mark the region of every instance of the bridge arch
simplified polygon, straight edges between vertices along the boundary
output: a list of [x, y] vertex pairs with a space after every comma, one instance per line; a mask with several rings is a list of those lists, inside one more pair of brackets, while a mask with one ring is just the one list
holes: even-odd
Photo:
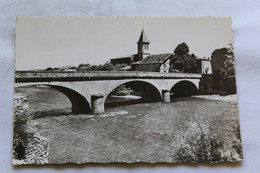
[[134, 90], [134, 95], [142, 97], [141, 98], [140, 100], [143, 102], [152, 102], [161, 101], [161, 93], [159, 89], [153, 84], [149, 82], [142, 80], [131, 80], [129, 81], [122, 81], [118, 83], [115, 84], [117, 85], [113, 85], [110, 89], [106, 91], [105, 102], [106, 104], [107, 98], [109, 98], [117, 88], [123, 85], [125, 85], [125, 87]]
[[182, 80], [173, 85], [171, 89], [170, 88], [170, 92], [172, 96], [173, 97], [179, 97], [195, 95], [199, 93], [199, 90], [197, 86], [192, 81], [186, 80]]
[[47, 86], [55, 89], [64, 94], [70, 101], [72, 105], [71, 111], [76, 114], [81, 113], [89, 113], [91, 112], [91, 108], [89, 103], [85, 97], [78, 92], [74, 90], [67, 87], [57, 85], [49, 84], [25, 84], [20, 86]]

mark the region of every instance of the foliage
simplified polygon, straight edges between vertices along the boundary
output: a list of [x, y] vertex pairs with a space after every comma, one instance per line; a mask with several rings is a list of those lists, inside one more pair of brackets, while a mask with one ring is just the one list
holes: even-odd
[[224, 62], [224, 67], [226, 74], [225, 72], [226, 77], [229, 76], [234, 76], [235, 74], [235, 65], [234, 58], [233, 47], [232, 43], [230, 43], [228, 49], [227, 53], [225, 54], [226, 60]]
[[84, 64], [80, 64], [77, 69], [79, 71], [113, 71], [115, 68], [113, 64], [106, 62], [108, 63], [106, 63], [102, 65], [96, 65]]
[[91, 65], [89, 64], [79, 64], [78, 68], [76, 69], [79, 71], [91, 71], [90, 68], [91, 70]]
[[172, 145], [172, 156], [175, 161], [182, 162], [187, 162], [208, 161], [213, 162], [222, 160], [221, 159], [221, 151], [220, 151], [223, 145], [223, 141], [220, 141], [217, 136], [211, 133], [210, 125], [202, 121], [204, 121], [199, 116], [195, 115], [195, 116], [191, 118], [188, 122], [185, 122], [185, 126], [187, 126], [187, 130], [183, 133], [183, 131], [179, 133], [177, 132], [174, 138]]
[[189, 52], [189, 48], [187, 44], [184, 42], [180, 44], [175, 48], [174, 53], [178, 55], [184, 55], [188, 53]]
[[229, 43], [228, 48], [217, 49], [213, 52], [211, 57], [212, 61], [212, 67], [213, 73], [214, 75], [218, 75], [223, 78], [230, 76], [234, 76], [235, 74], [235, 64], [234, 60], [233, 47], [232, 43]]
[[75, 66], [69, 66], [68, 69], [75, 69], [76, 71], [77, 67]]
[[114, 65], [111, 63], [105, 63], [105, 64], [101, 66], [101, 71], [113, 71], [114, 69]]
[[116, 89], [112, 91], [111, 95], [124, 96], [129, 95], [134, 91], [130, 88], [126, 88], [126, 86], [124, 85], [120, 85], [120, 86], [116, 88]]
[[189, 48], [186, 43], [181, 43], [175, 48], [173, 57], [170, 59], [170, 63], [171, 67], [175, 70], [171, 70], [171, 71], [178, 70], [179, 72], [188, 73], [196, 73], [198, 72], [196, 60], [196, 56], [194, 54], [190, 55], [189, 52]]
[[46, 71], [53, 71], [54, 69], [50, 67], [49, 67], [44, 70]]
[[235, 94], [236, 92], [235, 70], [235, 64], [234, 59], [233, 48], [232, 43], [230, 43], [227, 48], [217, 49], [213, 52], [211, 57], [212, 61], [213, 81], [213, 89], [216, 93], [225, 95], [230, 94]]
[[62, 67], [57, 67], [53, 68], [49, 67], [44, 70], [46, 71], [67, 71], [65, 70], [73, 71], [77, 70], [77, 67], [75, 66], [66, 66]]
[[14, 152], [13, 154], [14, 158], [20, 160], [25, 159], [25, 151], [27, 146], [28, 140], [29, 137], [32, 136], [32, 133], [28, 133], [26, 128], [28, 120], [28, 113], [26, 112], [21, 112], [17, 111], [17, 107], [15, 110], [14, 121], [14, 127], [13, 146]]

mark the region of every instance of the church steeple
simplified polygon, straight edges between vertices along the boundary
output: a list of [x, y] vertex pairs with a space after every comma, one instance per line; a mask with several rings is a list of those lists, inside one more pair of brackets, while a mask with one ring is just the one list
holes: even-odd
[[150, 55], [149, 48], [149, 43], [150, 43], [144, 31], [144, 30], [143, 28], [141, 34], [137, 43], [138, 50], [137, 59], [134, 61], [139, 61], [143, 60], [146, 56]]
[[146, 34], [145, 33], [143, 28], [138, 42], [139, 43], [148, 43], [149, 44], [150, 43], [147, 38]]

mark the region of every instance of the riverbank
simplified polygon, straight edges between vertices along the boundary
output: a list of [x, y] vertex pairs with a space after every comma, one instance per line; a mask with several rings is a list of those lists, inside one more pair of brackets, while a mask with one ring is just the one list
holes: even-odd
[[218, 95], [200, 95], [192, 96], [190, 97], [205, 99], [210, 100], [225, 101], [237, 103], [237, 94], [235, 94], [233, 95], [222, 96]]
[[115, 98], [128, 99], [139, 99], [142, 97], [133, 95], [119, 96], [113, 95], [110, 97]]

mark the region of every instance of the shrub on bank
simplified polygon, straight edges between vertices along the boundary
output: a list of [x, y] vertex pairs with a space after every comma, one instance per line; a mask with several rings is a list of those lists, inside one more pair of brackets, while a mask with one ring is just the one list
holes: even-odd
[[[174, 135], [172, 145], [172, 154], [173, 162], [206, 162], [206, 161], [214, 163], [214, 162], [229, 161], [233, 161], [236, 156], [233, 155], [238, 155], [243, 152], [237, 150], [241, 150], [241, 146], [235, 146], [241, 143], [239, 141], [233, 142], [233, 147], [234, 151], [226, 153], [224, 143], [218, 136], [213, 133], [211, 129], [210, 124], [204, 122], [200, 117], [196, 115], [189, 120], [185, 124], [186, 131], [181, 130]], [[240, 134], [240, 130], [239, 133], [236, 134]]]
[[13, 133], [13, 158], [16, 159], [20, 160], [25, 159], [25, 152], [27, 145], [28, 141], [28, 137], [29, 138], [33, 136], [33, 134], [27, 132], [26, 126], [28, 121], [28, 119], [27, 110], [21, 110], [21, 107], [15, 107], [14, 123], [13, 124], [14, 126]]
[[130, 88], [128, 88], [124, 85], [120, 85], [120, 86], [116, 88], [116, 89], [112, 91], [111, 95], [121, 96], [125, 96], [129, 95], [134, 91]]

